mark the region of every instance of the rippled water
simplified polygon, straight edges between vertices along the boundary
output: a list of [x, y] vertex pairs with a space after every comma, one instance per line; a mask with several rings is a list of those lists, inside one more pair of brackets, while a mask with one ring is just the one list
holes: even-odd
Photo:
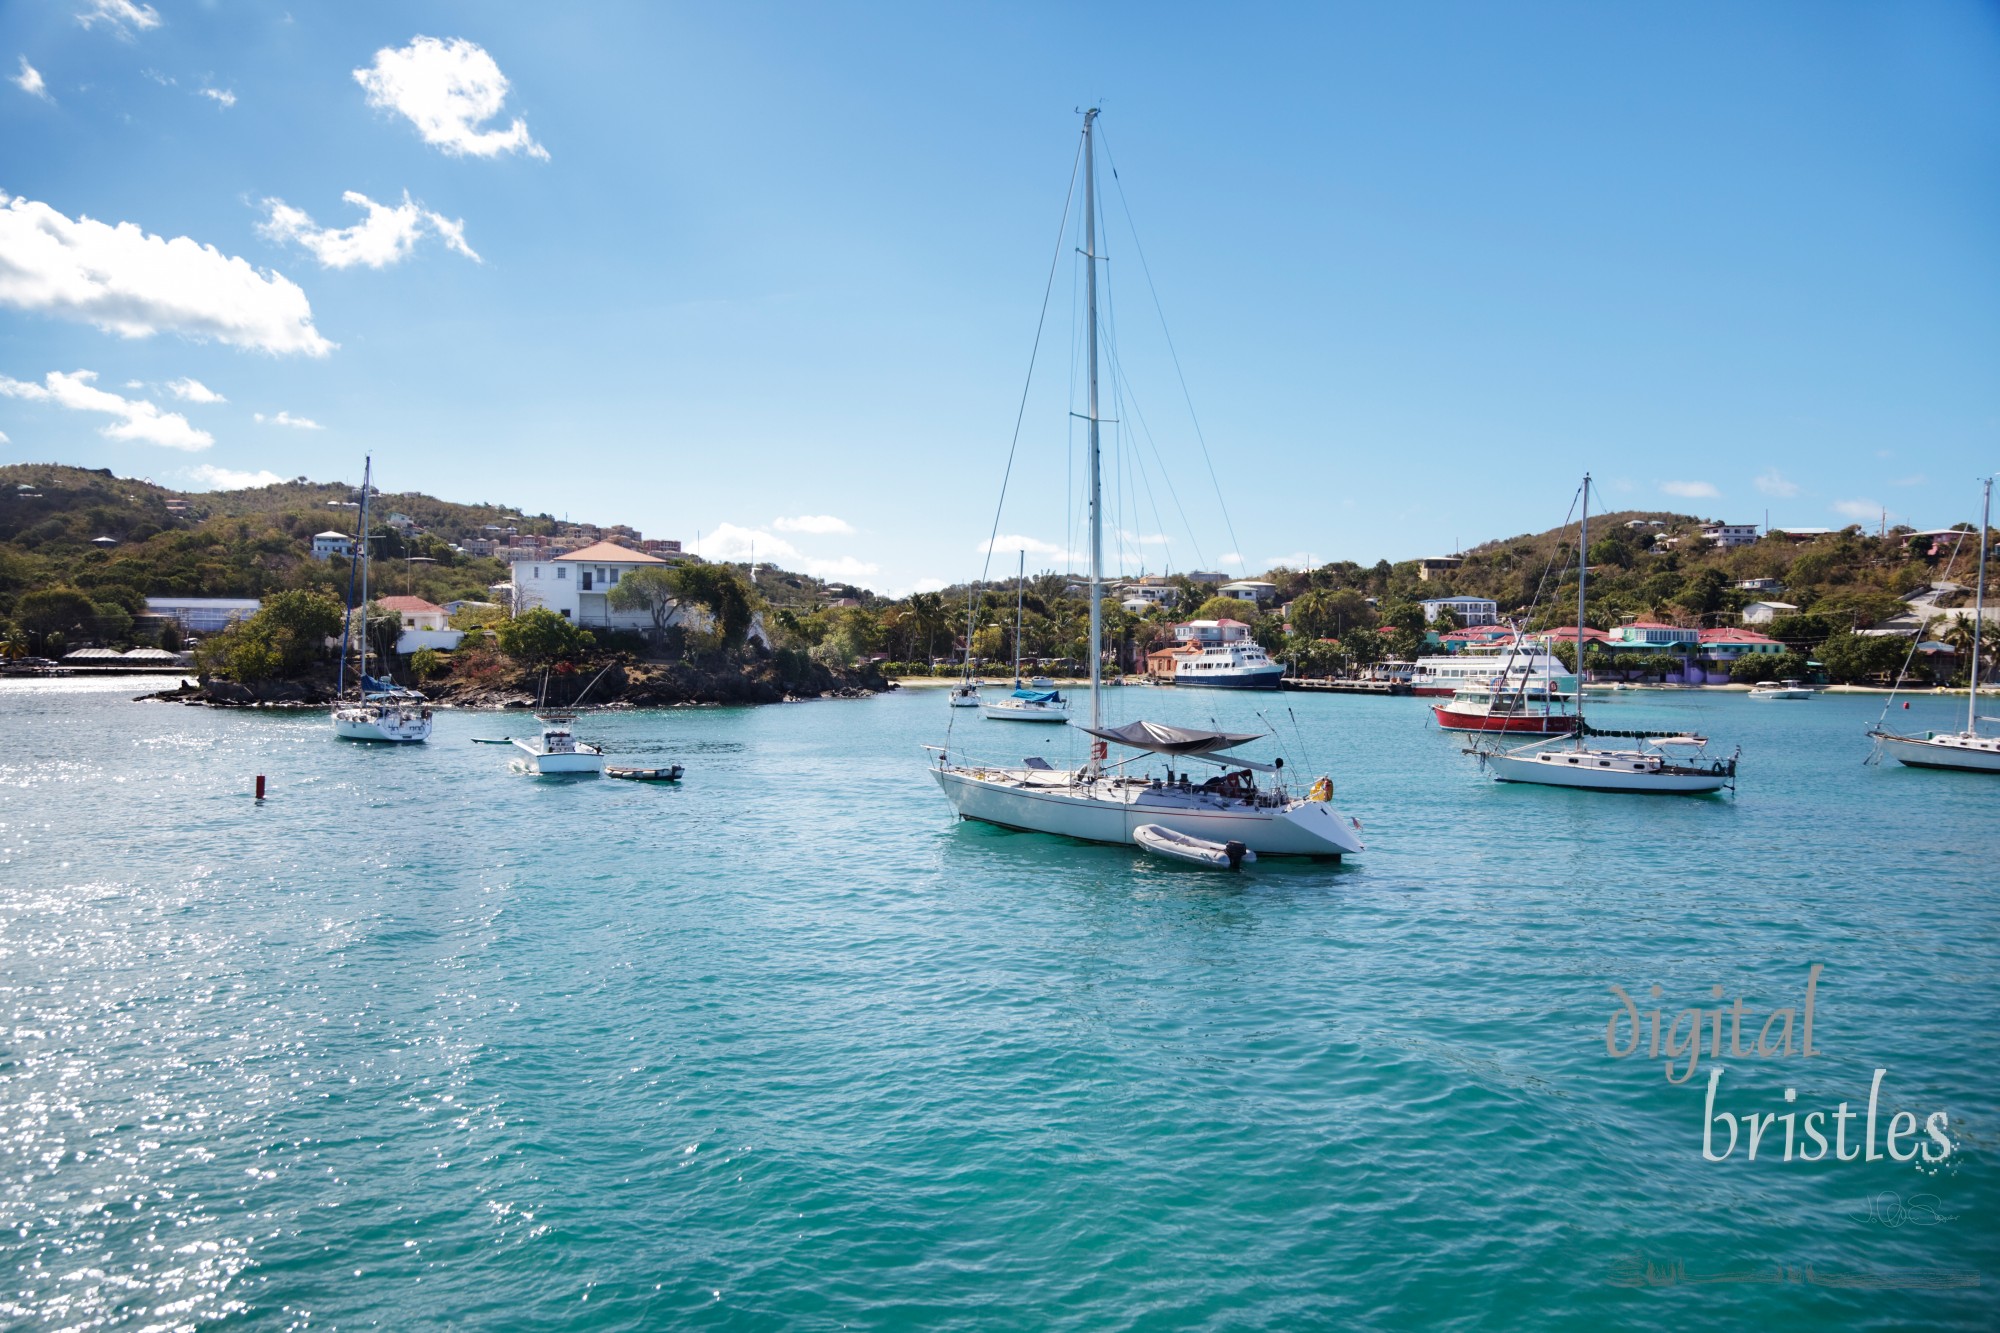
[[[941, 693], [755, 709], [591, 716], [578, 729], [624, 753], [686, 761], [683, 787], [525, 779], [474, 738], [526, 733], [525, 718], [444, 713], [430, 746], [399, 751], [333, 743], [324, 718], [129, 703], [132, 682], [8, 682], [0, 695], [0, 1319], [50, 1327], [684, 1326], [968, 1328], [1994, 1327], [2000, 1271], [1994, 1152], [2000, 925], [1994, 897], [1998, 780], [1861, 764], [1879, 700], [1617, 699], [1598, 720], [1701, 728], [1745, 750], [1736, 800], [1607, 797], [1490, 784], [1415, 701], [1117, 690], [1112, 715], [1239, 727], [1266, 709], [1300, 769], [1332, 772], [1371, 849], [1342, 867], [1268, 862], [1236, 878], [1183, 870], [1114, 850], [954, 823], [922, 764], [947, 721]], [[1700, 1155], [1709, 1064], [1727, 1066], [1717, 1104], [1738, 1112], [1865, 1107], [1873, 1070], [1886, 1067], [1879, 1113], [1948, 1111], [1957, 1150], [1943, 1164], [1772, 1160]], [[1817, 961], [1815, 1059], [1708, 1059], [1679, 1087], [1651, 1060], [1606, 1055], [1607, 985], [1663, 986], [1668, 1017], [1723, 990], [1758, 1013], [1799, 1001]], [[1069, 757], [1069, 736], [959, 717], [958, 749]], [[1923, 699], [1898, 720], [1948, 726], [1950, 705]]]

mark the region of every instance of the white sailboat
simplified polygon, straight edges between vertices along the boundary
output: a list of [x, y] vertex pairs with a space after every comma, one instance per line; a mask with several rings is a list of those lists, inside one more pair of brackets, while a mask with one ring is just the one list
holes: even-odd
[[[392, 743], [420, 743], [428, 740], [433, 728], [432, 709], [424, 695], [368, 676], [368, 641], [366, 615], [370, 561], [369, 509], [372, 492], [372, 457], [365, 460], [358, 529], [360, 596], [358, 604], [353, 599], [354, 566], [350, 570], [349, 605], [343, 623], [342, 652], [335, 704], [332, 715], [335, 736], [340, 739]], [[347, 649], [353, 615], [358, 606], [362, 620], [357, 651], [357, 683], [355, 699], [346, 699]]]
[[[932, 774], [959, 817], [1019, 830], [1056, 834], [1102, 843], [1131, 844], [1139, 827], [1149, 825], [1212, 842], [1237, 842], [1258, 855], [1300, 855], [1334, 859], [1363, 850], [1358, 824], [1333, 808], [1331, 780], [1317, 780], [1307, 798], [1293, 798], [1284, 784], [1282, 760], [1271, 763], [1220, 756], [1261, 736], [1196, 730], [1143, 721], [1106, 728], [1101, 715], [1102, 672], [1103, 518], [1100, 442], [1097, 254], [1093, 127], [1098, 110], [1086, 111], [1083, 124], [1084, 246], [1088, 300], [1087, 344], [1090, 555], [1090, 726], [1082, 728], [1095, 738], [1088, 762], [1076, 770], [1059, 770], [1036, 758], [1018, 767], [962, 762], [938, 746]], [[1131, 769], [1150, 755], [1164, 758], [1164, 774], [1144, 777]], [[1185, 768], [1193, 763], [1222, 770], [1198, 783]], [[1116, 763], [1107, 762], [1111, 743], [1138, 752]], [[1270, 786], [1259, 786], [1258, 773], [1269, 774]]]
[[983, 717], [995, 720], [1063, 724], [1069, 721], [1069, 703], [1052, 684], [1039, 679], [1028, 686], [1023, 686], [1020, 669], [1025, 555], [1023, 550], [1017, 575], [1017, 621], [1014, 639], [1014, 687], [1010, 695], [994, 700], [982, 700], [980, 706]]
[[979, 686], [972, 678], [972, 643], [974, 631], [974, 600], [977, 591], [975, 587], [968, 590], [968, 626], [965, 643], [964, 670], [960, 683], [952, 687], [948, 701], [949, 706], [955, 708], [978, 708], [981, 704]]
[[[1734, 788], [1738, 756], [1718, 759], [1707, 756], [1704, 737], [1637, 732], [1606, 733], [1589, 728], [1584, 719], [1585, 690], [1576, 691], [1573, 739], [1568, 745], [1542, 741], [1502, 753], [1478, 747], [1471, 749], [1496, 780], [1625, 793], [1699, 794]], [[1577, 616], [1577, 680], [1582, 682], [1588, 559], [1588, 504], [1591, 479], [1584, 476], [1579, 542], [1579, 586]], [[1590, 746], [1588, 737], [1612, 735], [1638, 742], [1630, 748], [1612, 749]]]
[[1981, 719], [1977, 712], [1991, 497], [1993, 478], [1988, 476], [1983, 485], [1980, 555], [1969, 672], [1966, 726], [1962, 731], [1949, 733], [1927, 732], [1920, 737], [1887, 731], [1879, 724], [1868, 733], [1876, 740], [1880, 750], [1907, 766], [1982, 772], [2000, 772], [2000, 737], [1981, 734], [1976, 726]]

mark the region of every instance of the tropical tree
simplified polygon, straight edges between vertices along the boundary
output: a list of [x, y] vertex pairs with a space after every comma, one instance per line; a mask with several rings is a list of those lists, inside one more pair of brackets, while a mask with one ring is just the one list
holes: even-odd
[[495, 629], [499, 648], [510, 657], [527, 665], [545, 665], [579, 659], [594, 644], [594, 636], [552, 610], [537, 607], [511, 618]]
[[88, 629], [93, 623], [97, 607], [87, 595], [72, 588], [55, 588], [27, 593], [15, 605], [15, 616], [21, 628], [33, 641], [44, 646], [48, 636], [55, 633], [67, 634], [80, 628]]
[[418, 649], [412, 656], [410, 665], [411, 673], [419, 684], [425, 683], [443, 671], [445, 660], [441, 654], [429, 646]]
[[920, 592], [911, 596], [907, 617], [914, 644], [921, 642], [926, 660], [934, 659], [937, 639], [949, 630], [952, 617], [950, 609], [946, 607], [942, 595], [934, 592]]
[[1216, 595], [1202, 602], [1191, 618], [1212, 620], [1231, 619], [1247, 624], [1255, 620], [1257, 613], [1256, 604], [1250, 600]]
[[720, 646], [726, 650], [741, 647], [751, 626], [754, 608], [754, 592], [738, 573], [726, 566], [715, 564], [685, 564], [675, 568], [671, 575], [673, 592], [681, 601], [693, 603], [703, 608], [714, 618]]
[[623, 611], [645, 611], [651, 620], [650, 634], [656, 646], [664, 641], [668, 625], [678, 605], [678, 592], [674, 573], [670, 568], [649, 566], [629, 571], [609, 591], [607, 601], [613, 609]]

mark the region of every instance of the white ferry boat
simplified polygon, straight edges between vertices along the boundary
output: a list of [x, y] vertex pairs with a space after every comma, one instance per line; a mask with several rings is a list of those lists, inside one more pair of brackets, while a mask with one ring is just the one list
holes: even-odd
[[1461, 689], [1474, 688], [1519, 689], [1524, 681], [1533, 687], [1565, 694], [1575, 691], [1575, 679], [1561, 661], [1543, 648], [1522, 641], [1470, 647], [1456, 654], [1419, 657], [1411, 676], [1412, 693], [1419, 696], [1449, 698]]
[[1170, 679], [1174, 685], [1242, 689], [1277, 689], [1284, 670], [1250, 636], [1250, 627], [1242, 622], [1226, 619], [1215, 621], [1191, 621], [1173, 626], [1177, 647], [1172, 656], [1173, 669]]

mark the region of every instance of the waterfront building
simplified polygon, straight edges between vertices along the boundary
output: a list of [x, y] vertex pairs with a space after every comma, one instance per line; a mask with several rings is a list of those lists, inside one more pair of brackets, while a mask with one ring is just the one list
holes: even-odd
[[326, 560], [336, 556], [343, 558], [352, 558], [354, 539], [350, 534], [329, 530], [314, 535], [311, 542], [311, 554], [315, 559]]
[[1434, 623], [1445, 609], [1452, 611], [1461, 627], [1470, 627], [1495, 624], [1498, 620], [1496, 600], [1474, 597], [1444, 597], [1424, 600], [1421, 604], [1426, 623]]

